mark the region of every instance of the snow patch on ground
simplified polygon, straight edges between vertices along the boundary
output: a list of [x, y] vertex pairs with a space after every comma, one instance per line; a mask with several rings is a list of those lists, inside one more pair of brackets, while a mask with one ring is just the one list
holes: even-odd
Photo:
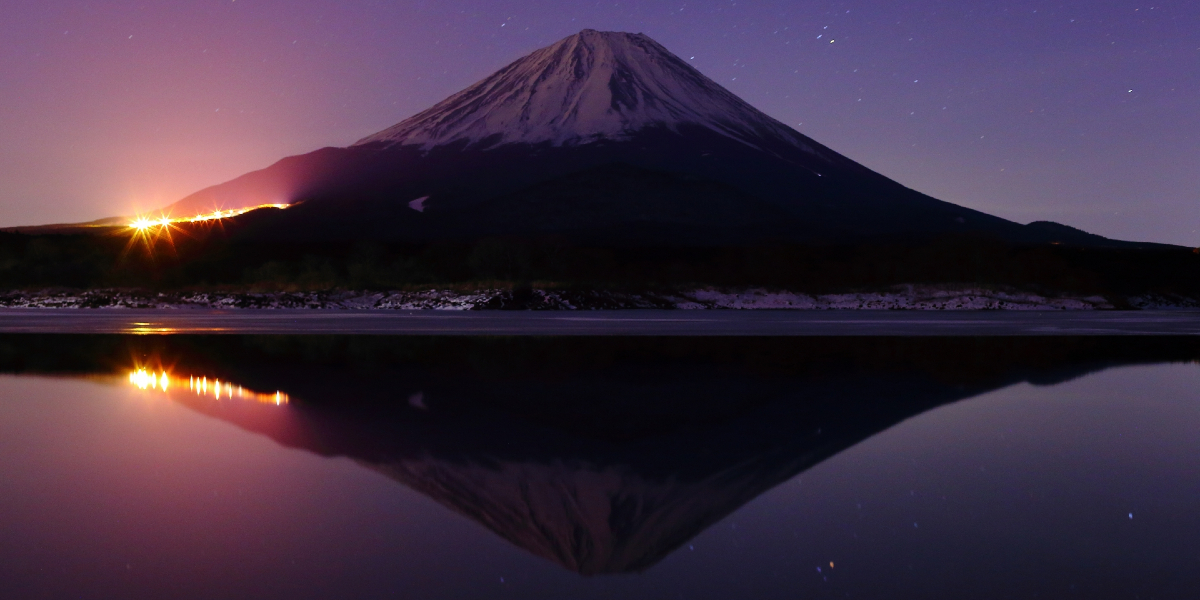
[[24, 308], [179, 309], [396, 309], [472, 310], [499, 294], [498, 290], [468, 293], [460, 293], [447, 290], [437, 290], [414, 292], [355, 292], [339, 291], [251, 293], [212, 292], [156, 293], [140, 291], [103, 289], [79, 292], [50, 290], [30, 292], [10, 292], [0, 294], [0, 308]]
[[757, 289], [735, 291], [701, 290], [685, 295], [687, 304], [702, 308], [748, 309], [798, 309], [821, 310], [844, 309], [895, 310], [1079, 310], [1112, 309], [1113, 305], [1103, 297], [1048, 297], [1036, 294], [1012, 291], [997, 291], [982, 289], [954, 289], [908, 286], [904, 289], [891, 292], [878, 292], [813, 295]]
[[1144, 309], [1163, 309], [1186, 308], [1200, 308], [1200, 299], [1186, 297], [1174, 295], [1147, 294], [1140, 296], [1135, 296], [1128, 298], [1129, 303], [1133, 308]]
[[425, 203], [431, 196], [424, 196], [417, 199], [411, 201], [406, 204], [409, 208], [418, 212], [423, 212], [425, 209]]

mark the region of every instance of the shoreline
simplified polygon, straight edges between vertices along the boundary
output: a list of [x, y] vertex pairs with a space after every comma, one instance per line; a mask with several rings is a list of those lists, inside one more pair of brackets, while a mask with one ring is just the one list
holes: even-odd
[[142, 309], [100, 310], [0, 309], [0, 334], [153, 334], [472, 336], [763, 336], [974, 337], [1005, 336], [1157, 336], [1200, 335], [1200, 310], [1092, 311], [894, 311], [884, 310], [811, 311], [793, 310], [722, 310], [700, 311], [660, 310], [531, 311], [343, 310], [286, 309], [280, 310], [172, 310]]
[[467, 292], [449, 290], [395, 291], [233, 292], [152, 292], [111, 289], [79, 291], [57, 290], [0, 292], [0, 309], [141, 309], [174, 310], [186, 309], [307, 310], [424, 310], [449, 311], [500, 310], [574, 311], [651, 309], [660, 310], [775, 310], [820, 311], [837, 310], [964, 311], [1070, 311], [1170, 309], [1200, 308], [1200, 299], [1146, 295], [1115, 298], [1099, 296], [1052, 296], [1014, 290], [999, 290], [966, 286], [903, 286], [886, 291], [827, 294], [810, 294], [761, 288], [730, 289], [700, 288], [683, 291], [624, 292], [604, 290], [489, 289]]

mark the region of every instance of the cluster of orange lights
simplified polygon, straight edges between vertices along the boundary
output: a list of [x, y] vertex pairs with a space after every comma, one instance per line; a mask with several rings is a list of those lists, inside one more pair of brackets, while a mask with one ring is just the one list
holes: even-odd
[[[272, 394], [252, 391], [228, 381], [223, 382], [215, 378], [211, 381], [205, 376], [189, 376], [187, 382], [188, 390], [199, 396], [212, 396], [215, 400], [230, 399], [249, 400], [269, 404], [281, 405], [289, 402], [288, 394], [278, 391]], [[167, 373], [144, 369], [137, 369], [130, 372], [128, 381], [134, 386], [143, 390], [159, 390], [164, 393], [174, 388], [182, 390], [184, 382], [182, 376], [176, 377]]]
[[290, 204], [265, 204], [261, 205], [231, 210], [216, 210], [211, 213], [200, 214], [192, 217], [176, 218], [165, 216], [155, 219], [140, 216], [129, 223], [129, 228], [138, 232], [146, 232], [155, 228], [164, 230], [177, 223], [201, 223], [217, 221], [227, 218], [235, 217], [251, 211], [266, 208], [286, 209]]

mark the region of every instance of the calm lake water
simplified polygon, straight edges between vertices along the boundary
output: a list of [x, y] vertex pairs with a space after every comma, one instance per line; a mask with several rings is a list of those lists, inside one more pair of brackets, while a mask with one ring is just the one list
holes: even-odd
[[1200, 591], [1200, 342], [1192, 338], [458, 338], [298, 336], [133, 336], [5, 335], [0, 344], [0, 598], [1061, 598], [1190, 598]]

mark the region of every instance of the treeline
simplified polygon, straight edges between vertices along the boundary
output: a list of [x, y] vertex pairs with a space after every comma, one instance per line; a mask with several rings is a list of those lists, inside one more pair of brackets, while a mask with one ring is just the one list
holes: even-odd
[[884, 243], [847, 246], [808, 246], [789, 244], [729, 247], [658, 248], [582, 246], [560, 239], [490, 238], [472, 242], [444, 242], [424, 244], [338, 243], [263, 243], [222, 235], [177, 235], [148, 244], [119, 234], [31, 235], [0, 233], [0, 286], [6, 289], [58, 287], [80, 288], [127, 287], [162, 290], [224, 288], [275, 291], [334, 289], [405, 289], [437, 285], [541, 284], [568, 287], [662, 288], [699, 285], [734, 286], [768, 286], [815, 293], [884, 288], [900, 284], [963, 284], [1013, 287], [1049, 293], [1120, 295], [1156, 293], [1200, 296], [1200, 255], [1188, 249], [1164, 247], [1148, 249], [1083, 248], [1062, 246], [1018, 246], [983, 238], [951, 237], [920, 243]]

